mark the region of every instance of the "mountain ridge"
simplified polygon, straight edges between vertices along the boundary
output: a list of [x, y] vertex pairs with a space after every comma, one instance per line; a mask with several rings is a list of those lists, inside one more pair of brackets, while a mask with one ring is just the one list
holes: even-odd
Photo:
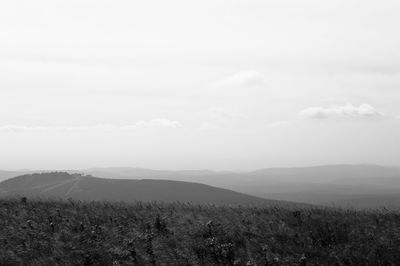
[[[237, 172], [202, 170], [183, 170], [179, 171], [167, 170], [155, 170], [143, 168], [125, 167], [100, 167], [83, 170], [66, 170], [70, 173], [80, 173], [104, 178], [117, 179], [149, 179], [170, 180], [199, 183], [222, 188], [262, 198], [331, 206], [336, 205], [346, 207], [352, 204], [356, 206], [369, 206], [373, 207], [382, 203], [390, 203], [388, 199], [394, 198], [385, 195], [400, 194], [400, 167], [394, 166], [385, 166], [374, 164], [336, 164], [334, 165], [321, 165], [305, 167], [275, 168], [266, 168], [245, 172]], [[373, 204], [373, 200], [367, 200], [368, 204], [359, 204], [360, 199], [369, 197], [377, 201]], [[17, 176], [18, 172], [13, 173], [7, 172], [5, 177]], [[400, 210], [400, 202], [396, 200], [390, 206], [397, 206]], [[0, 181], [5, 178], [0, 170]]]
[[137, 201], [188, 202], [198, 204], [208, 203], [213, 204], [258, 205], [295, 205], [296, 203], [277, 201], [260, 198], [229, 190], [198, 183], [168, 180], [146, 179], [138, 180], [116, 179], [110, 179], [94, 177], [90, 175], [75, 174], [71, 174], [63, 172], [54, 172], [52, 173], [30, 174], [24, 175], [9, 179], [0, 183], [0, 188], [2, 192], [3, 196], [8, 196], [17, 195], [35, 197], [43, 197], [70, 198], [80, 200], [94, 200], [117, 201], [133, 202]]

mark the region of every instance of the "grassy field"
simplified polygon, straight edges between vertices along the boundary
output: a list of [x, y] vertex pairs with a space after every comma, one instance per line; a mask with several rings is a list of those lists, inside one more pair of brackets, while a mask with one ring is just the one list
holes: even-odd
[[139, 203], [131, 205], [100, 202], [89, 203], [61, 201], [29, 200], [19, 198], [0, 200], [0, 265], [397, 265], [400, 260], [400, 213], [385, 211], [353, 211], [327, 208], [301, 209], [238, 207], [198, 206], [185, 204]]

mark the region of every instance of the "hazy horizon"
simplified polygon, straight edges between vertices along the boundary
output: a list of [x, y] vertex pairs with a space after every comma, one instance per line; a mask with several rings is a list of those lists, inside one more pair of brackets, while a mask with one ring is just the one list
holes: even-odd
[[400, 165], [400, 52], [400, 38], [397, 28], [400, 23], [400, 1], [343, 1], [290, 0], [276, 1], [169, 1], [153, 0], [139, 3], [125, 0], [83, 1], [17, 0], [0, 3], [0, 169], [81, 169], [99, 166], [123, 165], [153, 169], [201, 169], [243, 171], [263, 168], [339, 164], [359, 164]]
[[363, 163], [353, 164], [340, 163], [336, 164], [326, 164], [304, 165], [295, 165], [279, 167], [280, 166], [268, 166], [256, 168], [244, 169], [223, 169], [201, 168], [151, 168], [136, 166], [112, 166], [108, 165], [104, 166], [95, 166], [80, 168], [10, 168], [4, 168], [0, 169], [0, 171], [11, 171], [9, 172], [17, 171], [15, 172], [22, 171], [77, 171], [95, 169], [138, 169], [156, 171], [170, 171], [174, 172], [185, 171], [203, 171], [235, 173], [246, 173], [266, 169], [288, 169], [328, 167], [338, 167], [347, 166], [352, 167], [362, 166], [366, 167], [370, 166], [374, 167], [395, 168], [400, 168], [400, 165], [386, 165], [371, 163]]

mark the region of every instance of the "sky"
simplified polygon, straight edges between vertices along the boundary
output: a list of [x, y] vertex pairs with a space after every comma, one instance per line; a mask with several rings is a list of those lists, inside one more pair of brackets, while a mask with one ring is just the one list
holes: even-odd
[[191, 169], [246, 170], [268, 167], [283, 167], [346, 163], [373, 163], [387, 165], [400, 165], [400, 37], [398, 33], [400, 1], [342, 0], [331, 1], [315, 0], [256, 0], [148, 1], [102, 0], [15, 0], [0, 2], [0, 169], [77, 169], [101, 166], [127, 166], [160, 169]]

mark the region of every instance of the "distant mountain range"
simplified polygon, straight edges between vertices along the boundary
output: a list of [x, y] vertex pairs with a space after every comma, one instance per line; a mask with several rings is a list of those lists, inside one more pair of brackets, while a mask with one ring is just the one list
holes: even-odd
[[[71, 173], [78, 172], [99, 177], [115, 179], [147, 179], [170, 180], [200, 183], [231, 190], [262, 198], [331, 206], [370, 208], [387, 207], [393, 209], [400, 208], [400, 167], [390, 167], [368, 164], [360, 165], [332, 165], [308, 167], [286, 168], [270, 168], [247, 172], [220, 172], [207, 170], [175, 171], [152, 170], [148, 169], [123, 167], [97, 168], [76, 171], [68, 171]], [[23, 171], [13, 172], [0, 171], [0, 180], [23, 174]], [[27, 174], [33, 171], [26, 171]]]
[[270, 168], [241, 173], [229, 172], [197, 171], [158, 171], [134, 168], [97, 168], [85, 170], [88, 174], [92, 173], [102, 177], [137, 178], [148, 176], [161, 179], [165, 178], [183, 181], [197, 182], [233, 190], [259, 197], [320, 205], [361, 208], [375, 208], [386, 207], [392, 209], [400, 209], [400, 167], [391, 167], [367, 164], [359, 165], [330, 165], [307, 167], [285, 168]]
[[196, 183], [177, 181], [148, 179], [144, 180], [114, 179], [99, 178], [80, 174], [71, 174], [64, 172], [48, 172], [50, 173], [28, 174], [12, 178], [4, 181], [0, 183], [0, 195], [5, 196], [22, 196], [48, 198], [56, 198], [66, 199], [71, 198], [77, 200], [93, 200], [116, 201], [133, 202], [137, 201], [182, 202], [187, 202], [197, 204], [250, 205], [255, 205], [270, 206], [283, 205], [287, 206], [297, 204], [264, 199], [247, 195], [229, 190]]

